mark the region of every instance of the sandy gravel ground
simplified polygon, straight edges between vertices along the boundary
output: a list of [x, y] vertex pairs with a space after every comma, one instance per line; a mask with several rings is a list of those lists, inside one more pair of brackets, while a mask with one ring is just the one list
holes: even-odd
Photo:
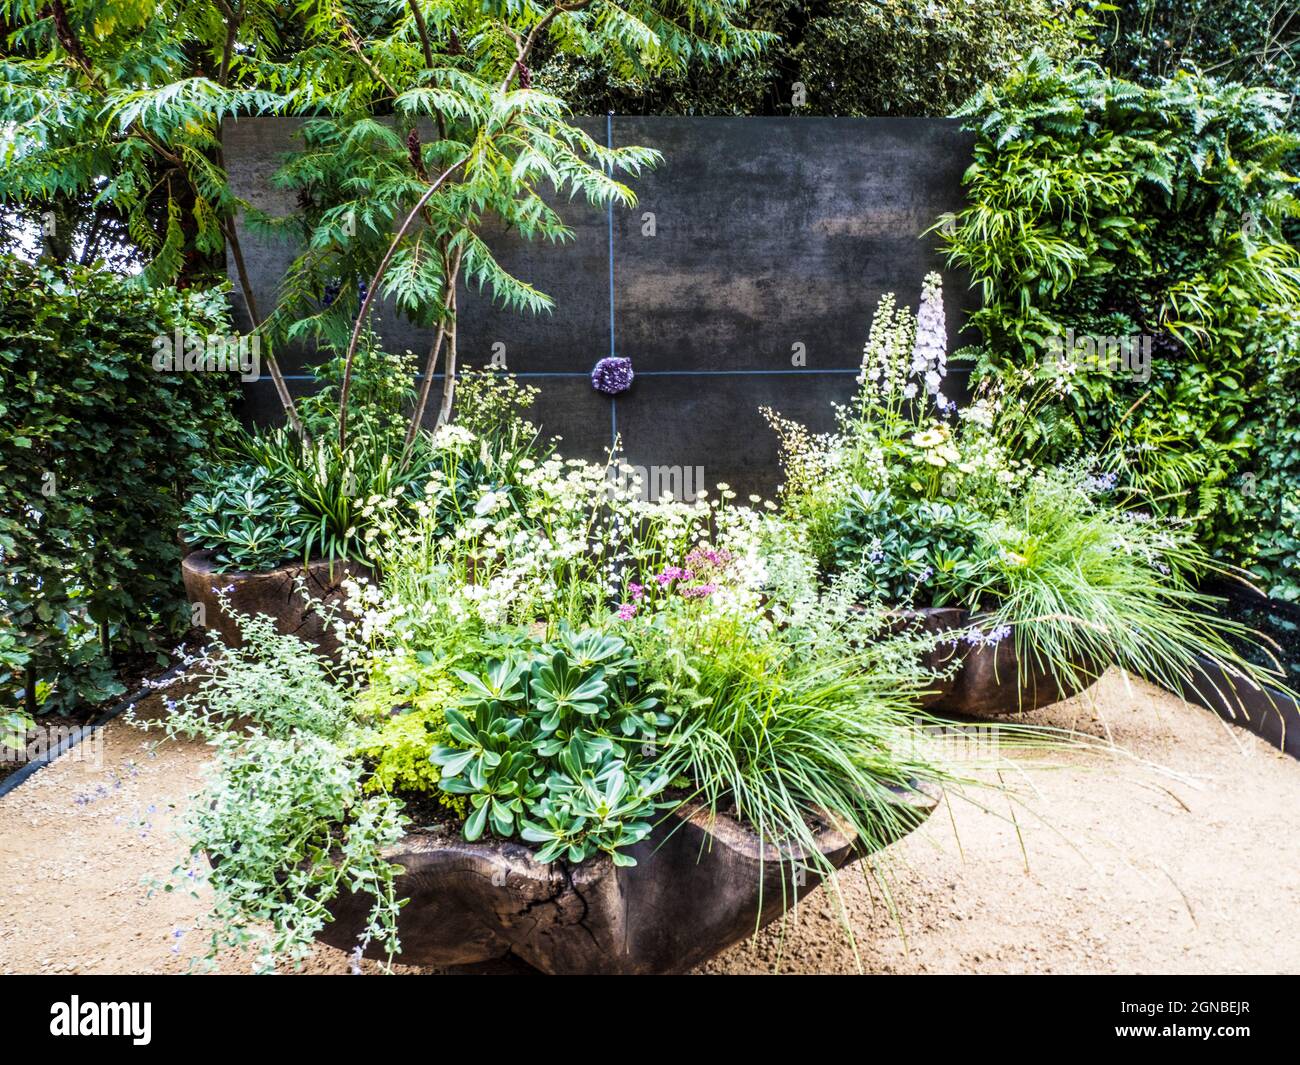
[[[865, 972], [1300, 972], [1300, 850], [1295, 841], [1295, 811], [1300, 809], [1300, 764], [1194, 706], [1112, 672], [1089, 694], [1030, 715], [1029, 721], [1111, 738], [1127, 755], [1082, 748], [1060, 752], [1011, 752], [999, 767], [975, 771], [1008, 786], [1012, 795], [977, 789], [953, 795], [920, 832], [840, 878], [842, 902]], [[208, 754], [201, 744], [167, 743], [117, 720], [104, 729], [101, 765], [67, 755], [0, 800], [0, 973], [183, 973], [206, 948], [203, 897], [152, 890], [186, 854], [174, 827]], [[707, 973], [834, 973], [859, 971], [833, 895], [824, 888], [808, 898], [791, 918], [702, 967]], [[347, 956], [321, 946], [306, 967], [312, 973], [348, 973]], [[248, 971], [247, 959], [226, 955], [219, 960], [220, 971]], [[157, 709], [156, 696], [140, 708]]]

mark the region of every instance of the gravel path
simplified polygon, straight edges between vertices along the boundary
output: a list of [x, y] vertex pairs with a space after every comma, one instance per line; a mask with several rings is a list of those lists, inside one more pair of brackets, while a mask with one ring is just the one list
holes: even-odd
[[[1029, 720], [1111, 738], [1128, 756], [1091, 749], [1010, 753], [999, 772], [1013, 796], [976, 788], [950, 797], [926, 826], [874, 862], [841, 876], [842, 903], [866, 972], [1300, 972], [1300, 855], [1294, 841], [1294, 811], [1300, 808], [1300, 764], [1194, 706], [1112, 672], [1089, 694], [1030, 715]], [[118, 720], [103, 730], [102, 759], [66, 756], [0, 800], [0, 972], [181, 973], [205, 950], [204, 897], [149, 889], [149, 882], [164, 881], [186, 851], [174, 828], [208, 755], [203, 744], [163, 742]], [[858, 970], [833, 893], [821, 889], [784, 922], [702, 967], [708, 973], [853, 972]], [[310, 972], [347, 973], [345, 955], [321, 946], [306, 966]], [[247, 971], [247, 959], [224, 954], [221, 971]], [[139, 709], [157, 712], [159, 699], [151, 697]]]

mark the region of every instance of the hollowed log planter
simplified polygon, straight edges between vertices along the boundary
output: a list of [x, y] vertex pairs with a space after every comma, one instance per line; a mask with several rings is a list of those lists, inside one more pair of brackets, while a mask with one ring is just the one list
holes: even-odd
[[[184, 584], [189, 601], [203, 606], [202, 627], [218, 632], [228, 646], [242, 646], [242, 641], [236, 620], [221, 605], [217, 593], [226, 588], [225, 597], [233, 610], [244, 615], [265, 615], [274, 619], [278, 632], [294, 635], [315, 646], [326, 655], [334, 655], [339, 647], [338, 641], [320, 606], [325, 605], [340, 611], [345, 598], [341, 585], [346, 578], [368, 575], [362, 567], [343, 561], [314, 561], [305, 566], [293, 564], [262, 572], [218, 572], [211, 551], [196, 551], [186, 556], [182, 563]], [[300, 577], [303, 581], [307, 599], [297, 586]]]
[[[936, 689], [922, 701], [922, 707], [938, 711], [978, 717], [996, 717], [1039, 708], [1069, 697], [1091, 686], [1105, 669], [1092, 663], [1079, 667], [1074, 677], [1060, 677], [1044, 664], [1033, 659], [1023, 663], [1017, 651], [1014, 628], [1012, 633], [995, 644], [970, 644], [955, 636], [956, 643], [941, 643], [927, 655], [926, 666], [938, 670], [948, 666], [955, 657], [962, 662], [953, 675], [936, 682]], [[972, 624], [972, 614], [964, 609], [943, 607], [909, 611], [908, 616], [917, 618], [923, 631], [938, 632], [964, 629]]]
[[[396, 881], [397, 896], [411, 900], [399, 912], [400, 962], [470, 971], [534, 970], [546, 974], [653, 974], [685, 971], [737, 943], [770, 922], [821, 882], [812, 872], [797, 877], [789, 859], [736, 820], [698, 808], [671, 813], [648, 838], [629, 850], [638, 865], [618, 868], [604, 855], [576, 865], [538, 862], [526, 845], [494, 840], [468, 842], [447, 825], [411, 831], [390, 855], [404, 870]], [[330, 906], [335, 919], [318, 934], [324, 942], [344, 950], [354, 949], [371, 907], [370, 897], [347, 894]], [[830, 826], [817, 834], [818, 849], [837, 869], [869, 853], [852, 833]], [[938, 802], [934, 793], [911, 791], [897, 795], [899, 829], [890, 843], [923, 822]], [[370, 956], [383, 957], [382, 950], [372, 946]]]

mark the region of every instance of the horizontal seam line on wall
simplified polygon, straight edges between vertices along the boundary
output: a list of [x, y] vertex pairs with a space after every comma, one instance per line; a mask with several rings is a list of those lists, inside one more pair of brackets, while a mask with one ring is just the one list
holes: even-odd
[[[809, 368], [782, 370], [756, 370], [636, 371], [634, 376], [641, 377], [734, 376], [807, 375], [811, 374], [830, 375], [857, 374], [861, 372], [859, 367], [843, 369], [815, 369]], [[534, 372], [510, 372], [509, 376], [522, 378], [553, 377], [590, 378], [590, 371], [538, 371]], [[311, 381], [317, 380], [313, 375], [285, 374], [283, 379], [294, 381], [304, 380]], [[437, 372], [433, 377], [439, 380], [446, 375]], [[965, 368], [955, 367], [952, 372], [965, 372]], [[414, 379], [422, 379], [425, 374], [415, 374]], [[270, 379], [262, 376], [258, 381], [265, 381]]]

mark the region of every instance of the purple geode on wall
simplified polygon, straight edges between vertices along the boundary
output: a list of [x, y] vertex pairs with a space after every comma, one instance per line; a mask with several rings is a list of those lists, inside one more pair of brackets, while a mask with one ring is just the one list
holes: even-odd
[[591, 379], [594, 389], [608, 395], [616, 395], [628, 390], [634, 378], [631, 359], [624, 357], [606, 357], [598, 361], [591, 373]]

